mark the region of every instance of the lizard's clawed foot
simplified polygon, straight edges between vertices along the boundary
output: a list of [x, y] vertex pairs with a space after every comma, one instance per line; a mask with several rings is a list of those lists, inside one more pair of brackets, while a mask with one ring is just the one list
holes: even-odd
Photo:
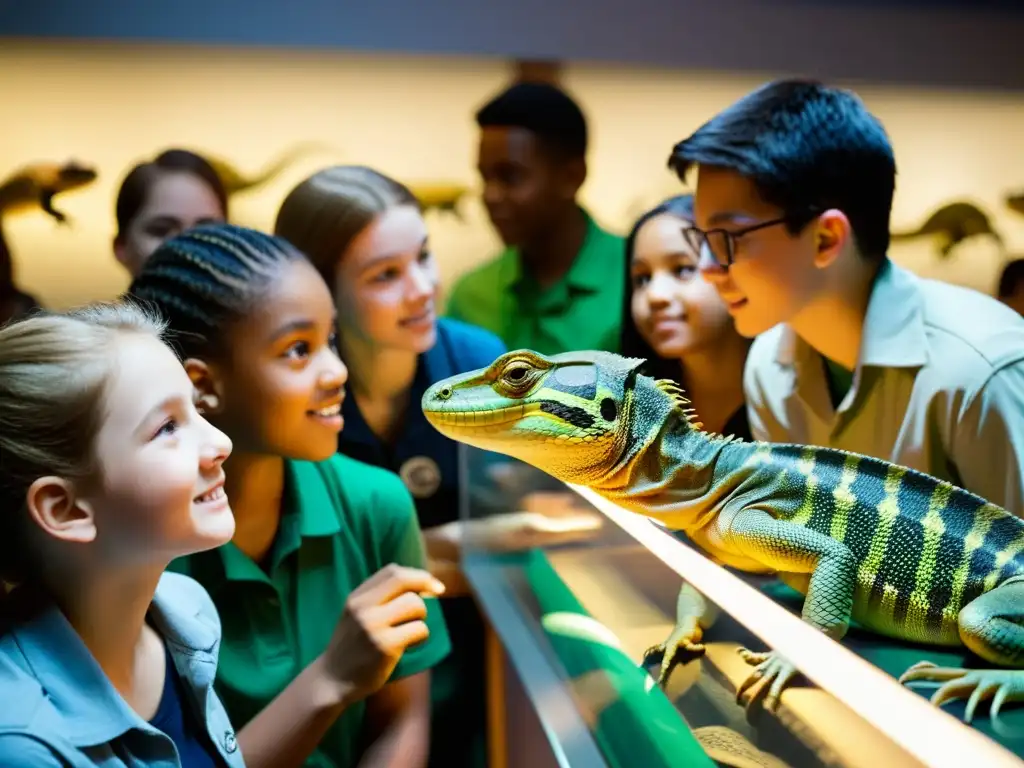
[[776, 707], [783, 690], [796, 675], [797, 671], [796, 667], [783, 657], [774, 652], [754, 652], [741, 647], [737, 652], [749, 665], [756, 665], [752, 673], [738, 688], [736, 696], [737, 703], [742, 702], [743, 694], [759, 681], [763, 680], [768, 689], [764, 699], [764, 708], [770, 711]]
[[705, 650], [704, 644], [699, 642], [700, 634], [687, 627], [676, 627], [667, 639], [662, 643], [650, 647], [644, 652], [642, 666], [647, 666], [660, 656], [661, 662], [656, 682], [660, 687], [664, 686], [673, 667], [685, 656], [693, 657], [703, 654]]
[[984, 700], [992, 698], [990, 713], [993, 719], [997, 718], [1002, 707], [1007, 701], [1024, 701], [1024, 670], [974, 669], [940, 667], [929, 661], [921, 661], [907, 669], [897, 680], [902, 684], [915, 681], [923, 681], [943, 683], [933, 695], [930, 700], [933, 705], [938, 706], [970, 694], [965, 708], [964, 721], [970, 723], [977, 707]]

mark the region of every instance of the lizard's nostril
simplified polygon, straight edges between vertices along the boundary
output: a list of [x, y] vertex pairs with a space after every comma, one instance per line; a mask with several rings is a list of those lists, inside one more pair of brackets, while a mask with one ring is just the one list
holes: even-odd
[[444, 387], [437, 392], [437, 397], [442, 400], [447, 400], [451, 398], [453, 393], [452, 389], [449, 387]]

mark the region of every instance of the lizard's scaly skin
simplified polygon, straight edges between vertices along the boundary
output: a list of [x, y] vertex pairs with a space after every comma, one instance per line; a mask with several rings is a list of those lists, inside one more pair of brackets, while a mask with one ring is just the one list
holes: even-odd
[[[1024, 522], [994, 504], [934, 477], [877, 459], [822, 447], [740, 441], [703, 432], [676, 385], [639, 374], [643, 361], [603, 352], [578, 352], [547, 356], [519, 349], [501, 356], [490, 367], [439, 381], [424, 394], [421, 408], [437, 430], [456, 440], [517, 458], [567, 482], [587, 486], [624, 508], [658, 519], [671, 529], [682, 531], [718, 563], [749, 572], [773, 573], [804, 594], [803, 620], [839, 641], [852, 620], [877, 633], [902, 640], [942, 646], [964, 645], [991, 664], [1024, 668]], [[937, 679], [948, 681], [932, 698], [937, 704], [975, 687], [967, 712], [968, 719], [982, 697], [995, 693], [996, 703], [1024, 697], [1024, 672], [947, 670], [917, 664], [900, 680]], [[760, 665], [748, 683], [761, 676], [773, 680], [769, 700], [774, 700], [795, 669], [777, 655], [744, 652], [750, 662]], [[680, 600], [679, 629], [661, 649], [670, 657], [680, 648], [699, 647], [699, 630], [693, 614], [681, 615], [694, 600]]]

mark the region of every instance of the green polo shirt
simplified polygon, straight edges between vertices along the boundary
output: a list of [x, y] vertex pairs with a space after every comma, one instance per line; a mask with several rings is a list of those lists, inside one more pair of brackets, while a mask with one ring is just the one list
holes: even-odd
[[625, 252], [624, 239], [599, 227], [590, 215], [584, 212], [587, 218], [587, 231], [583, 245], [567, 274], [558, 283], [543, 289], [523, 271], [518, 248], [507, 248], [498, 257], [461, 277], [452, 288], [446, 311], [449, 316], [492, 331], [502, 339], [509, 349], [527, 348], [545, 354], [590, 349], [618, 352], [625, 283]]
[[[325, 649], [341, 615], [348, 595], [379, 569], [392, 562], [425, 569], [426, 559], [412, 498], [397, 475], [341, 455], [319, 463], [286, 461], [285, 495], [279, 530], [264, 569], [231, 543], [217, 549], [175, 560], [169, 568], [192, 576], [207, 589], [219, 613], [223, 632], [215, 687], [236, 727], [240, 730]], [[347, 709], [331, 728], [306, 766], [341, 768], [357, 765], [366, 705], [359, 703]], [[428, 670], [439, 663], [450, 652], [450, 642], [437, 599], [427, 599], [430, 638], [405, 652], [390, 680], [396, 680]]]

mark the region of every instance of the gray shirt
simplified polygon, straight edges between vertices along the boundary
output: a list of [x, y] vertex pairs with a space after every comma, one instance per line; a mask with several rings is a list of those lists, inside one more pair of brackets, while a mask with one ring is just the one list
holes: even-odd
[[919, 277], [887, 260], [876, 279], [869, 302], [853, 384], [838, 407], [832, 406], [822, 357], [783, 323], [756, 338], [747, 360], [744, 383], [752, 434], [755, 439], [825, 446], [860, 453], [897, 463], [957, 484], [1022, 517], [1022, 476], [1024, 472], [1024, 319], [994, 299], [976, 291]]

